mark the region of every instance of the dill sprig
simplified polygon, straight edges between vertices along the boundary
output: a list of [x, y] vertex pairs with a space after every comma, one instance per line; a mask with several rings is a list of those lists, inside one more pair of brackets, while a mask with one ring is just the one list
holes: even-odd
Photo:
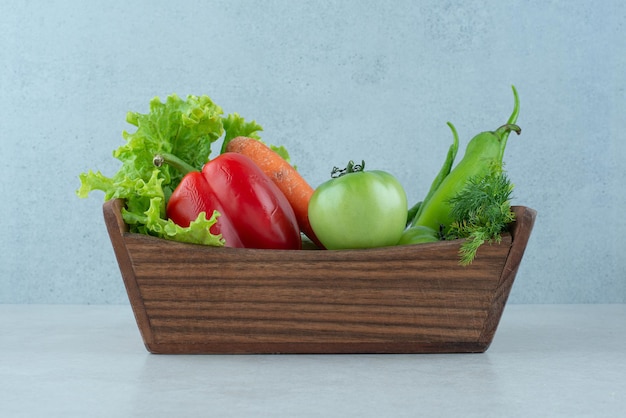
[[501, 234], [515, 218], [510, 205], [513, 187], [506, 173], [500, 169], [493, 169], [489, 175], [481, 178], [470, 179], [468, 183], [463, 190], [450, 200], [452, 223], [445, 239], [468, 238], [460, 247], [460, 265], [470, 265], [475, 258], [478, 248], [486, 242], [501, 242]]

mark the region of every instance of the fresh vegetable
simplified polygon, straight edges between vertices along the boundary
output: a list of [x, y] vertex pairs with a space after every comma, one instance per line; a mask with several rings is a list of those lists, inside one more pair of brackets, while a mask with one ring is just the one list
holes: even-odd
[[251, 159], [241, 154], [226, 152], [208, 162], [198, 171], [172, 155], [160, 154], [155, 157], [155, 164], [161, 166], [164, 162], [182, 171], [185, 175], [170, 197], [166, 210], [167, 216], [178, 225], [186, 228], [202, 213], [220, 212], [220, 216], [211, 228], [211, 233], [222, 236], [228, 247], [275, 249], [301, 249], [300, 232], [295, 215], [286, 197], [274, 183]]
[[[364, 171], [364, 164], [356, 165], [351, 161], [345, 170], [334, 169], [331, 179], [314, 190], [290, 163], [289, 155], [283, 147], [266, 146], [257, 135], [263, 128], [254, 122], [248, 122], [235, 113], [224, 116], [222, 109], [205, 96], [187, 96], [186, 101], [173, 94], [163, 104], [157, 97], [151, 101], [149, 114], [129, 112], [126, 120], [137, 128], [134, 133], [122, 132], [126, 143], [112, 153], [123, 165], [112, 178], [91, 170], [80, 175], [81, 187], [77, 191], [78, 197], [85, 197], [93, 190], [105, 191], [105, 200], [120, 198], [126, 200], [122, 215], [132, 231], [185, 242], [222, 246], [268, 248], [302, 248], [301, 231], [319, 247], [331, 249], [380, 247], [389, 245], [431, 242], [443, 239], [468, 238], [461, 248], [462, 264], [471, 263], [480, 244], [500, 240], [500, 234], [513, 219], [510, 204], [511, 185], [503, 169], [503, 155], [510, 132], [522, 132], [516, 124], [519, 111], [519, 97], [513, 85], [515, 104], [508, 122], [496, 130], [478, 134], [468, 143], [463, 159], [453, 168], [458, 149], [458, 137], [455, 127], [449, 123], [454, 139], [443, 164], [424, 199], [408, 209], [405, 191], [391, 174], [380, 171]], [[221, 156], [210, 160], [212, 143], [223, 137]], [[159, 163], [153, 164], [154, 155], [160, 155]]]
[[[449, 149], [442, 167], [432, 183], [428, 193], [422, 202], [428, 202], [439, 188], [441, 184], [450, 172], [457, 154], [459, 145], [458, 134], [454, 125], [450, 122], [447, 123], [451, 130], [453, 135], [453, 142]], [[426, 206], [424, 204], [420, 204], [417, 209], [415, 214], [409, 213], [409, 216], [414, 215], [410, 218], [413, 219], [420, 216]]]
[[505, 230], [508, 225], [516, 219], [511, 209], [510, 203], [513, 186], [505, 172], [496, 169], [483, 178], [472, 178], [461, 192], [450, 200], [452, 223], [446, 239], [468, 238], [460, 247], [461, 265], [469, 265], [476, 256], [477, 249], [485, 242], [501, 242], [501, 232]]
[[404, 190], [396, 178], [387, 172], [376, 170], [364, 171], [364, 163], [356, 166], [351, 160], [345, 170], [333, 169], [332, 178], [319, 186], [314, 192], [309, 203], [309, 218], [314, 232], [326, 249], [369, 248], [396, 245], [406, 225], [407, 213], [407, 198]]
[[438, 242], [441, 238], [439, 231], [427, 226], [419, 225], [413, 227], [407, 228], [402, 234], [397, 244], [397, 245], [416, 244], [434, 242]]
[[155, 167], [153, 163], [153, 155], [164, 152], [172, 154], [185, 161], [199, 171], [208, 160], [211, 152], [211, 145], [221, 137], [251, 136], [255, 137], [262, 128], [254, 122], [247, 122], [237, 114], [223, 115], [222, 109], [207, 96], [188, 96], [184, 101], [176, 95], [170, 95], [164, 103], [155, 97], [151, 102], [148, 115], [130, 111], [125, 119], [137, 129], [134, 133], [122, 132], [126, 143], [113, 152], [113, 156], [122, 162], [120, 169], [110, 178], [99, 172], [89, 171], [80, 175], [81, 185], [76, 194], [83, 199], [92, 191], [101, 189], [105, 194], [104, 199], [125, 198], [126, 206], [122, 214], [131, 231], [181, 241], [221, 246], [223, 241], [222, 237], [210, 233], [210, 229], [217, 220], [217, 213], [201, 214], [187, 227], [181, 227], [166, 218], [166, 202], [183, 177], [179, 171], [167, 165]]
[[[411, 233], [411, 228], [421, 226], [427, 227], [434, 231], [438, 231], [445, 236], [449, 232], [453, 220], [451, 212], [451, 200], [464, 189], [470, 180], [479, 181], [493, 172], [497, 172], [502, 170], [504, 152], [509, 134], [512, 130], [518, 134], [522, 131], [515, 123], [519, 112], [519, 99], [515, 87], [513, 87], [515, 102], [514, 109], [507, 123], [494, 131], [479, 133], [468, 144], [463, 159], [437, 184], [433, 183], [435, 190], [431, 190], [421, 205], [417, 214], [411, 223], [411, 227], [405, 231], [405, 237], [400, 240], [401, 243], [413, 243], [406, 236]], [[447, 158], [442, 171], [443, 173], [451, 158]], [[453, 155], [449, 152], [448, 156]]]
[[397, 245], [413, 244], [438, 241], [441, 237], [438, 228], [437, 230], [428, 226], [421, 225], [417, 226], [411, 226], [414, 219], [421, 215], [425, 206], [424, 202], [429, 201], [447, 176], [450, 172], [457, 154], [459, 145], [458, 136], [456, 129], [452, 123], [447, 122], [453, 134], [453, 142], [449, 149], [442, 167], [433, 181], [429, 190], [424, 200], [417, 203], [408, 210], [407, 225], [408, 229], [402, 235]]
[[310, 224], [308, 212], [309, 201], [314, 192], [314, 190], [290, 163], [269, 147], [256, 139], [241, 136], [230, 140], [225, 151], [239, 153], [245, 155], [254, 161], [257, 166], [267, 175], [268, 175], [283, 193], [286, 197], [294, 211], [300, 228], [302, 232], [320, 247], [322, 246], [312, 229]]
[[415, 217], [417, 213], [422, 205], [423, 201], [419, 201], [410, 208], [409, 208], [408, 212], [407, 221], [407, 227], [411, 226], [412, 221]]

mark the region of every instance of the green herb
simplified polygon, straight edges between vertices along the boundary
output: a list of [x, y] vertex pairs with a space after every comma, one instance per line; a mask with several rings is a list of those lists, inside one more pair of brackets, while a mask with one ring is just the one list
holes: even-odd
[[247, 122], [237, 114], [223, 116], [223, 111], [207, 96], [188, 96], [184, 101], [175, 94], [169, 96], [163, 104], [157, 96], [150, 103], [150, 110], [147, 115], [129, 111], [125, 120], [137, 128], [134, 133], [122, 132], [126, 143], [113, 152], [113, 156], [121, 161], [122, 165], [117, 173], [110, 178], [99, 172], [89, 171], [80, 175], [81, 186], [77, 191], [78, 197], [85, 198], [91, 191], [98, 190], [105, 192], [105, 200], [117, 198], [125, 199], [126, 207], [121, 214], [132, 231], [180, 241], [201, 243], [209, 245], [224, 245], [221, 236], [212, 235], [208, 229], [217, 221], [219, 213], [207, 214], [201, 213], [189, 227], [183, 228], [166, 219], [165, 211], [166, 203], [183, 176], [179, 171], [167, 165], [156, 167], [153, 163], [154, 155], [161, 153], [171, 154], [185, 161], [198, 170], [209, 160], [212, 144], [223, 136], [225, 141], [240, 135], [258, 138], [257, 133], [262, 127], [254, 122]]
[[499, 168], [494, 168], [489, 175], [481, 178], [472, 178], [464, 188], [456, 195], [450, 199], [452, 223], [446, 239], [468, 238], [460, 248], [461, 265], [471, 264], [479, 247], [486, 242], [501, 242], [501, 234], [514, 219], [514, 214], [511, 210], [510, 204], [513, 187], [505, 172]]

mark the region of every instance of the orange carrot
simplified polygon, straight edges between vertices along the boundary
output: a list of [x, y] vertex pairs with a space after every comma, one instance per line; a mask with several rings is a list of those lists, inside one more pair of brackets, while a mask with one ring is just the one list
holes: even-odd
[[287, 198], [295, 213], [301, 231], [315, 243], [319, 248], [324, 248], [315, 235], [311, 227], [308, 216], [308, 208], [309, 202], [314, 190], [295, 169], [283, 158], [269, 147], [260, 141], [252, 138], [244, 137], [240, 136], [232, 139], [227, 145], [226, 152], [234, 152], [245, 155], [251, 159], [264, 173], [269, 176]]

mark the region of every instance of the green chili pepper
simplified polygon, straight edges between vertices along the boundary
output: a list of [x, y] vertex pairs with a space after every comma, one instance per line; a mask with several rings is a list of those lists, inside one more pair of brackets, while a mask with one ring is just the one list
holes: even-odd
[[453, 135], [453, 143], [450, 147], [443, 165], [438, 174], [433, 181], [427, 195], [424, 200], [416, 204], [409, 210], [408, 217], [408, 224], [410, 225], [413, 221], [415, 219], [420, 216], [426, 203], [431, 199], [433, 195], [450, 172], [457, 154], [459, 142], [458, 139], [458, 135], [456, 129], [452, 123], [448, 121], [448, 125], [452, 131]]
[[439, 232], [429, 227], [425, 226], [417, 225], [419, 226], [413, 226], [405, 230], [402, 235], [397, 245], [416, 244], [435, 242], [439, 241], [441, 238]]
[[[495, 170], [501, 170], [506, 143], [511, 130], [520, 135], [521, 129], [515, 124], [519, 111], [519, 98], [514, 85], [513, 90], [515, 101], [514, 109], [507, 123], [494, 131], [483, 132], [475, 136], [468, 144], [463, 159], [442, 179], [433, 183], [434, 191], [431, 190], [424, 201], [420, 206], [418, 212], [409, 228], [405, 231], [405, 235], [415, 234], [411, 229], [417, 227], [426, 227], [445, 236], [452, 222], [450, 200], [460, 192], [467, 184], [470, 179], [476, 180], [486, 176]], [[400, 240], [405, 243], [413, 243], [406, 237]], [[445, 172], [445, 165], [440, 173]], [[440, 183], [435, 186], [436, 182]]]
[[413, 220], [416, 216], [423, 202], [424, 201], [419, 201], [411, 207], [408, 211], [407, 222], [406, 227], [410, 226]]

